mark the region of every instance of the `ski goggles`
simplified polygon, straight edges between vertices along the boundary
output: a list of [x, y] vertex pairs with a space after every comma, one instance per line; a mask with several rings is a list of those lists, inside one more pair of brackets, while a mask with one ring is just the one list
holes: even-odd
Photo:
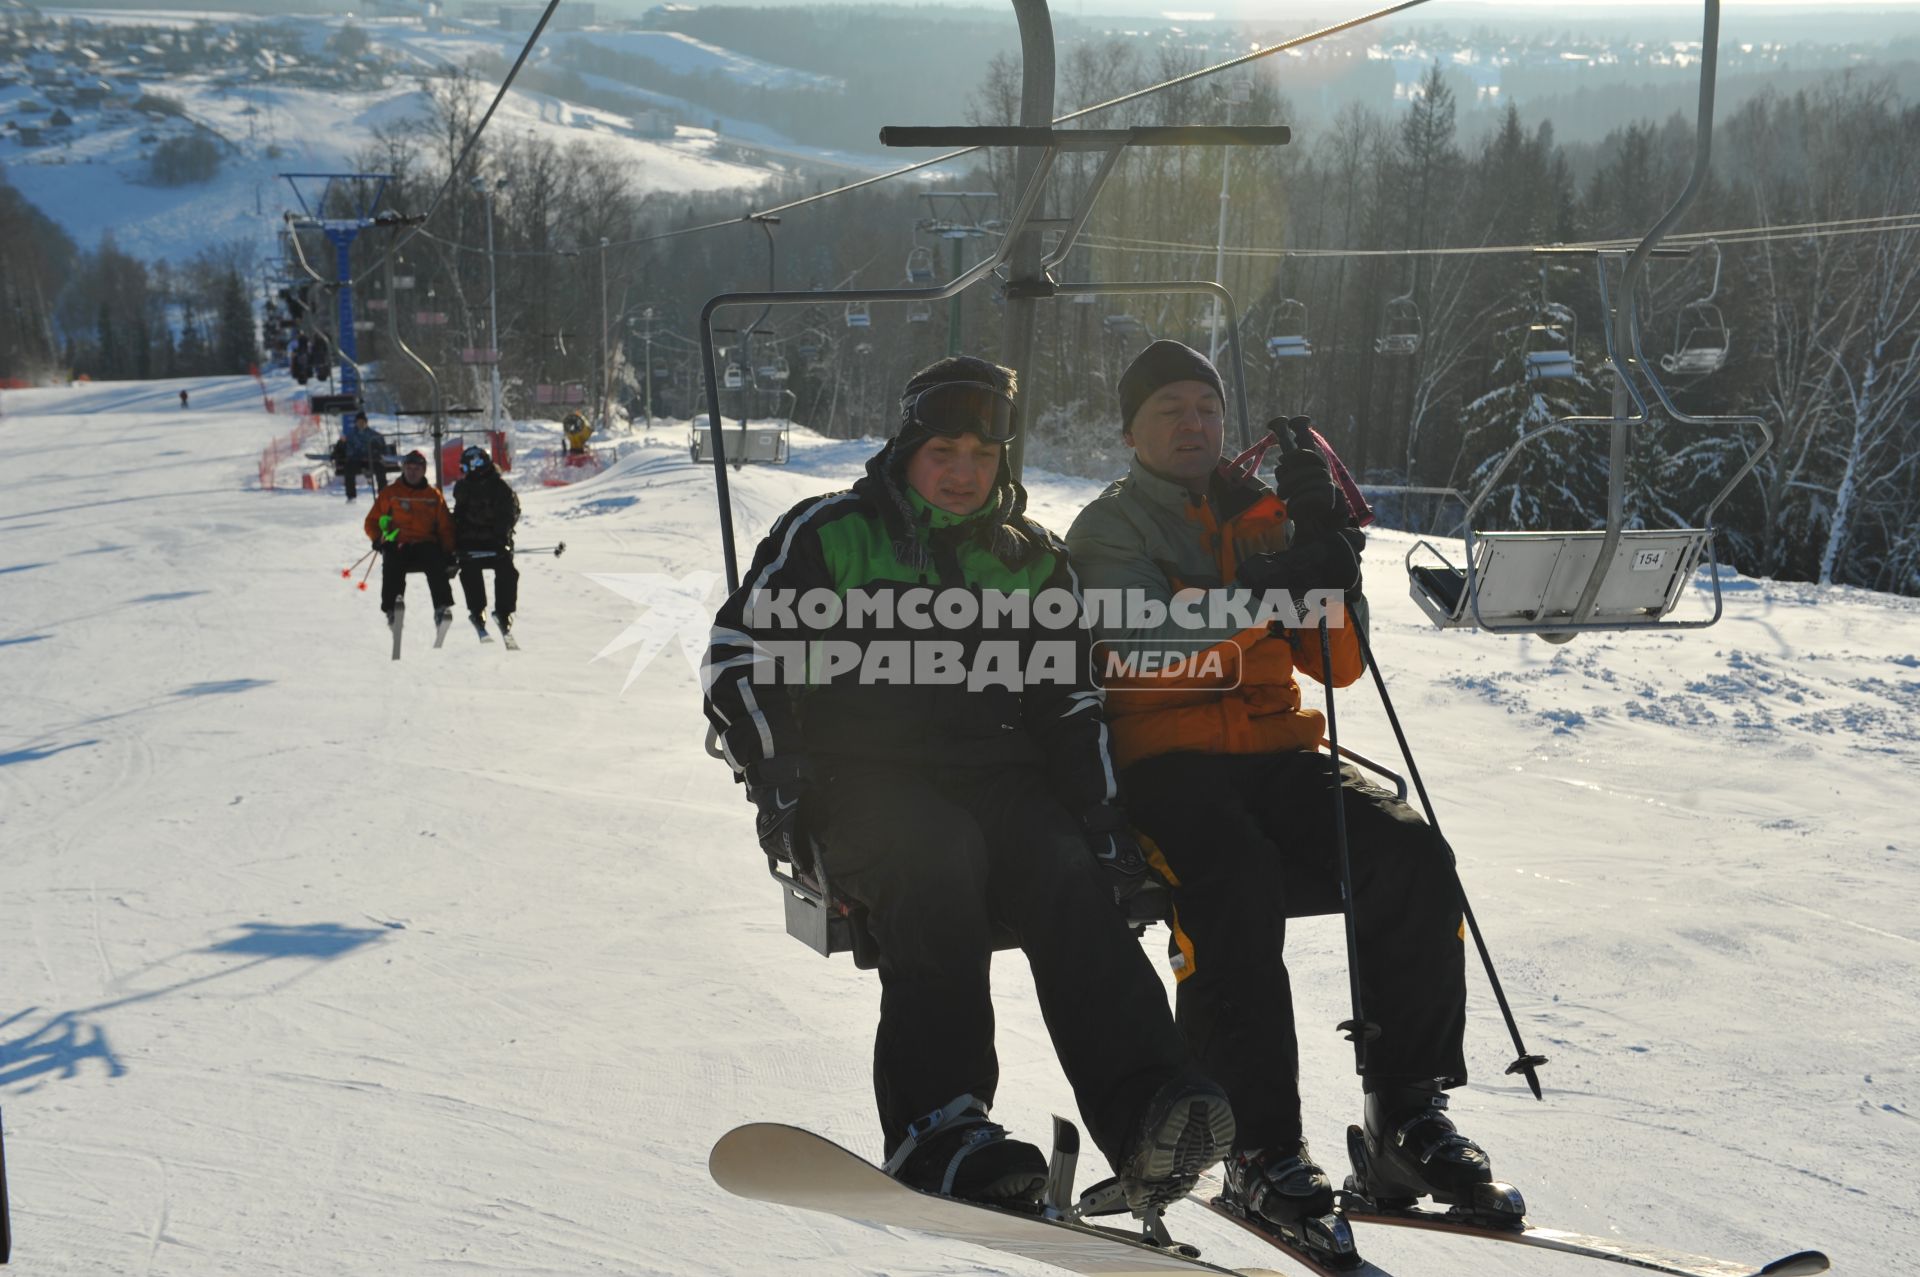
[[927, 388], [902, 401], [902, 433], [917, 428], [941, 437], [956, 438], [965, 433], [973, 433], [988, 443], [1007, 444], [1019, 433], [1014, 400], [998, 387], [984, 382], [943, 382]]
[[485, 452], [475, 446], [461, 453], [460, 466], [463, 473], [473, 473], [488, 464], [489, 458]]

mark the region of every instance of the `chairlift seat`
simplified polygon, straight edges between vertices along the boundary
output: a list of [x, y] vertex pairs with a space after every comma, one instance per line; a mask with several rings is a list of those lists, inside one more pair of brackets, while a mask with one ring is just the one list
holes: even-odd
[[1567, 350], [1546, 349], [1528, 351], [1526, 355], [1526, 376], [1529, 381], [1549, 379], [1570, 379], [1576, 376], [1576, 364], [1572, 352]]
[[1685, 348], [1663, 355], [1660, 360], [1662, 369], [1670, 374], [1685, 376], [1698, 376], [1714, 373], [1724, 366], [1728, 353], [1723, 337], [1719, 344], [1690, 344]]
[[1376, 339], [1375, 344], [1376, 353], [1394, 356], [1411, 356], [1418, 352], [1421, 334], [1409, 332], [1390, 332]]
[[[735, 463], [784, 464], [789, 460], [789, 431], [786, 422], [756, 422], [752, 423], [728, 423], [723, 427], [726, 432], [724, 440], [727, 461]], [[710, 424], [702, 420], [695, 420], [689, 448], [691, 459], [696, 463], [711, 462], [713, 455], [712, 431]]]
[[[1410, 591], [1415, 602], [1439, 628], [1469, 628], [1571, 635], [1554, 623], [1570, 624], [1606, 538], [1603, 530], [1570, 531], [1487, 532], [1473, 538], [1477, 617], [1465, 570], [1451, 564], [1429, 542], [1419, 542], [1408, 555]], [[1673, 609], [1710, 539], [1709, 529], [1631, 529], [1622, 532], [1584, 628], [1628, 629], [1656, 624]], [[1424, 548], [1440, 559], [1440, 565], [1414, 564], [1412, 556]]]
[[1267, 349], [1271, 358], [1284, 358], [1309, 357], [1313, 352], [1309, 340], [1303, 335], [1283, 335], [1270, 337], [1267, 343]]

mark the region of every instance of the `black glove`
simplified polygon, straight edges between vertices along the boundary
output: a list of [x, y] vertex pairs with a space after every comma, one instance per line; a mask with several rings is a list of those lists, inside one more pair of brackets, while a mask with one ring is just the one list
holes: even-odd
[[1112, 889], [1116, 904], [1122, 903], [1152, 884], [1145, 855], [1121, 812], [1112, 805], [1103, 803], [1089, 810], [1081, 819], [1090, 851]]
[[775, 861], [790, 863], [801, 869], [811, 868], [812, 856], [804, 810], [809, 788], [808, 769], [803, 758], [771, 758], [748, 767], [748, 797], [757, 806], [756, 836], [764, 852]]
[[1274, 492], [1284, 503], [1299, 532], [1310, 535], [1339, 528], [1351, 520], [1344, 495], [1334, 480], [1327, 459], [1311, 437], [1309, 417], [1294, 417], [1287, 423], [1295, 439], [1294, 445], [1283, 450], [1275, 466], [1273, 484]]
[[377, 540], [373, 542], [374, 548], [383, 557], [393, 550], [397, 547], [396, 543], [384, 540]]
[[1320, 589], [1353, 590], [1360, 588], [1360, 556], [1366, 545], [1365, 533], [1353, 528], [1343, 528], [1303, 538], [1287, 550], [1252, 556], [1238, 565], [1237, 582], [1251, 590], [1285, 590], [1296, 597], [1308, 590]]

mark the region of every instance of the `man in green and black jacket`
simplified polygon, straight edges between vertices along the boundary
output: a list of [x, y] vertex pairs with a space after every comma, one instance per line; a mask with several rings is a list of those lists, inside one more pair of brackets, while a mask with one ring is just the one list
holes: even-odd
[[718, 612], [705, 672], [707, 713], [758, 814], [759, 840], [769, 855], [807, 868], [817, 852], [836, 890], [867, 909], [883, 989], [873, 1071], [890, 1172], [915, 1187], [984, 1201], [1036, 1201], [1048, 1171], [1045, 1157], [986, 1118], [998, 1082], [988, 970], [996, 928], [1010, 930], [1028, 956], [1043, 1014], [1090, 1134], [1140, 1201], [1171, 1199], [1232, 1144], [1232, 1118], [1222, 1093], [1193, 1070], [1158, 981], [1114, 903], [1146, 881], [1144, 860], [1117, 807], [1100, 691], [1091, 684], [1079, 588], [1062, 543], [1030, 519], [1004, 453], [1015, 432], [1013, 372], [975, 357], [948, 357], [914, 375], [902, 393], [900, 429], [851, 489], [802, 502], [773, 525], [740, 588]]

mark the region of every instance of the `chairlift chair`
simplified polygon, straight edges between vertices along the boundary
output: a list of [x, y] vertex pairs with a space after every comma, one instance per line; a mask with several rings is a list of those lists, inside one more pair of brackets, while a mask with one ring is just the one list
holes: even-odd
[[1108, 333], [1123, 340], [1138, 336], [1145, 331], [1145, 325], [1133, 315], [1125, 313], [1108, 314], [1102, 317], [1102, 327]]
[[[1625, 299], [1616, 313], [1610, 301], [1606, 254], [1599, 256], [1601, 301], [1616, 322], [1606, 330], [1609, 364], [1615, 372], [1615, 411], [1611, 417], [1568, 417], [1528, 431], [1510, 446], [1466, 508], [1464, 562], [1456, 566], [1428, 540], [1418, 541], [1405, 557], [1412, 598], [1438, 627], [1533, 633], [1550, 642], [1564, 643], [1581, 631], [1702, 628], [1718, 621], [1723, 605], [1714, 541], [1713, 514], [1771, 445], [1772, 433], [1759, 417], [1699, 417], [1677, 407], [1642, 353], [1632, 274], [1622, 283]], [[1650, 407], [1639, 389], [1643, 381], [1666, 416], [1678, 425], [1755, 428], [1761, 440], [1709, 501], [1697, 527], [1628, 528], [1623, 525], [1627, 431], [1647, 421]], [[1502, 475], [1519, 452], [1546, 434], [1591, 426], [1608, 426], [1613, 436], [1607, 527], [1572, 531], [1476, 531], [1474, 518], [1495, 493]], [[1713, 613], [1703, 620], [1666, 620], [1704, 559], [1711, 578]], [[1571, 364], [1570, 343], [1528, 350], [1530, 378], [1535, 355], [1561, 354]], [[1630, 342], [1631, 362], [1621, 348], [1623, 331]], [[1424, 552], [1438, 563], [1414, 562]]]
[[870, 327], [871, 321], [869, 304], [865, 301], [849, 302], [845, 309], [845, 323], [848, 328], [865, 328]]
[[1677, 376], [1705, 376], [1719, 371], [1726, 362], [1730, 344], [1729, 331], [1717, 306], [1703, 301], [1684, 305], [1677, 318], [1674, 349], [1660, 358], [1662, 370]]
[[1386, 304], [1381, 333], [1374, 342], [1376, 353], [1399, 357], [1417, 355], [1423, 333], [1421, 319], [1417, 306], [1409, 294], [1390, 299]]
[[933, 283], [935, 279], [935, 265], [933, 251], [929, 246], [920, 245], [914, 247], [910, 252], [906, 262], [906, 280], [910, 285], [919, 286]]
[[1718, 292], [1723, 261], [1719, 243], [1711, 241], [1715, 257], [1712, 283], [1706, 296], [1681, 308], [1676, 316], [1674, 348], [1661, 358], [1661, 367], [1668, 373], [1681, 376], [1704, 376], [1718, 371], [1725, 363], [1731, 343], [1730, 334], [1720, 310], [1712, 303]]
[[756, 379], [778, 383], [787, 381], [790, 376], [790, 368], [784, 356], [777, 354], [766, 359], [756, 367], [755, 373]]
[[907, 317], [910, 323], [923, 323], [930, 322], [932, 315], [932, 308], [931, 303], [922, 301], [913, 303], [909, 310]]
[[1537, 322], [1530, 325], [1525, 338], [1524, 357], [1526, 378], [1529, 382], [1550, 379], [1568, 379], [1577, 376], [1574, 349], [1577, 326], [1571, 312], [1565, 312], [1553, 322]]
[[1270, 358], [1279, 359], [1310, 357], [1313, 352], [1307, 333], [1308, 312], [1304, 302], [1285, 297], [1277, 306], [1273, 322], [1275, 333], [1268, 338], [1267, 347]]
[[728, 363], [723, 375], [723, 385], [726, 389], [735, 390], [745, 388], [745, 376], [743, 368], [737, 363]]

